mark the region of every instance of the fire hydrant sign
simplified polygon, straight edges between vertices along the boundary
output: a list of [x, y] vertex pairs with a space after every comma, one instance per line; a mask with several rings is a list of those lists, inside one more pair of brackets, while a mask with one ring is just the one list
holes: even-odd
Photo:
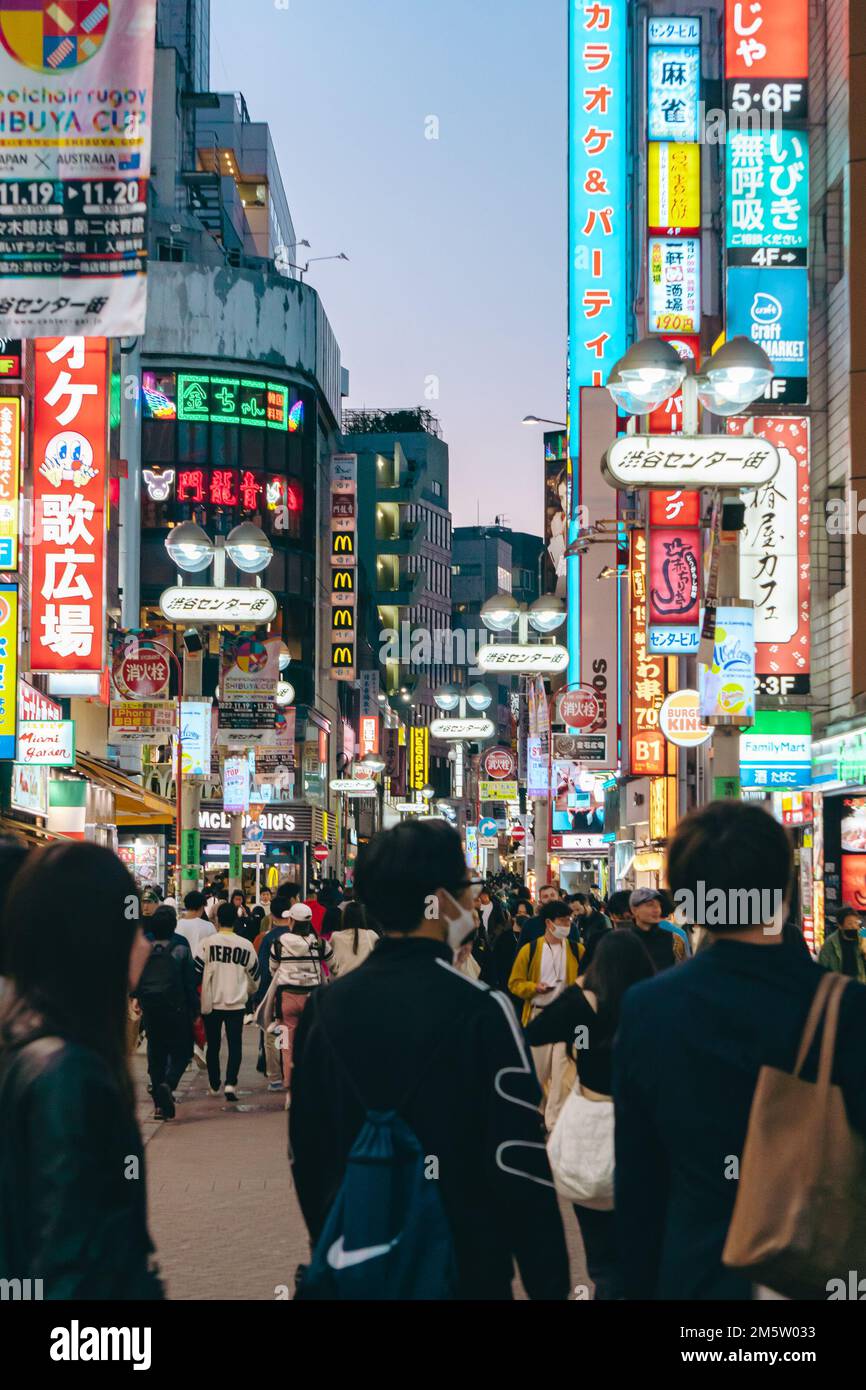
[[144, 333], [146, 298], [146, 222], [150, 153], [156, 0], [4, 0], [0, 7], [0, 317], [8, 334], [27, 338], [67, 333], [124, 337]]
[[31, 584], [31, 669], [37, 672], [102, 672], [104, 665], [105, 629], [105, 533], [107, 398], [107, 344], [104, 338], [38, 339], [35, 352], [32, 575]]

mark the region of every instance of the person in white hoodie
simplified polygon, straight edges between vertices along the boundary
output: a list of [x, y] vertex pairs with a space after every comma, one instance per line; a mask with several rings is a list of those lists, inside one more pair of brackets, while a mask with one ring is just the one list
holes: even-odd
[[296, 903], [288, 910], [290, 928], [272, 943], [269, 962], [272, 977], [271, 986], [261, 1008], [258, 1020], [265, 1028], [275, 1020], [283, 1025], [278, 1043], [282, 1059], [283, 1089], [290, 1090], [294, 1035], [302, 1013], [313, 990], [325, 982], [324, 965], [330, 965], [334, 957], [331, 942], [317, 937], [313, 927], [311, 909], [306, 903]]
[[365, 909], [354, 899], [341, 904], [340, 923], [333, 931], [330, 940], [333, 951], [333, 961], [328, 964], [332, 977], [343, 976], [356, 968], [369, 956], [379, 939], [378, 934], [368, 927]]
[[223, 901], [217, 911], [217, 932], [201, 940], [196, 953], [196, 967], [202, 979], [201, 1008], [207, 1042], [207, 1065], [210, 1095], [217, 1096], [220, 1089], [220, 1054], [222, 1030], [224, 1026], [228, 1045], [228, 1058], [226, 1070], [225, 1099], [233, 1102], [237, 1100], [237, 1082], [242, 1053], [243, 1024], [247, 1002], [257, 987], [260, 973], [258, 960], [252, 945], [232, 930], [237, 920], [236, 908]]

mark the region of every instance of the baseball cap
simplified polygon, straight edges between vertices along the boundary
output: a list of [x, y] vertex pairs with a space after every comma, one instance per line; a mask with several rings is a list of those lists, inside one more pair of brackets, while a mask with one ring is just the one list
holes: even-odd
[[301, 903], [294, 903], [287, 914], [288, 918], [296, 922], [312, 920], [312, 913], [311, 909], [307, 904]]
[[658, 891], [647, 887], [635, 889], [630, 895], [629, 900], [629, 907], [632, 909], [640, 905], [654, 900], [661, 901], [661, 896]]

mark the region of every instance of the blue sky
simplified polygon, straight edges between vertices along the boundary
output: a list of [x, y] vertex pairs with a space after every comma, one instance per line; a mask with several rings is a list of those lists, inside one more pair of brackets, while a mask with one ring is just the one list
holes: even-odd
[[[346, 251], [351, 261], [326, 263], [311, 270], [351, 374], [350, 406], [426, 406], [439, 416], [451, 452], [451, 509], [457, 524], [490, 523], [499, 512], [517, 529], [542, 531], [542, 429], [520, 426], [526, 412], [564, 419], [566, 307], [566, 6], [563, 0], [287, 0], [211, 0], [211, 86], [244, 92], [252, 119], [270, 122], [297, 234], [313, 244], [307, 256]], [[424, 138], [430, 115], [437, 118], [439, 139]], [[425, 398], [430, 377], [438, 378], [438, 399]]]

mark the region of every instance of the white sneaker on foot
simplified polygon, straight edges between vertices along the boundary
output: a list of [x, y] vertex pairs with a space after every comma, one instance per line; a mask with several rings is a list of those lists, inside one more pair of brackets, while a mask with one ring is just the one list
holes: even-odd
[[234, 1086], [226, 1085], [224, 1089], [225, 1099], [229, 1101], [236, 1102], [237, 1098], [236, 1088]]
[[214, 1089], [209, 1086], [208, 1089], [208, 1095], [212, 1097], [216, 1097], [220, 1095], [220, 1092], [219, 1088]]

